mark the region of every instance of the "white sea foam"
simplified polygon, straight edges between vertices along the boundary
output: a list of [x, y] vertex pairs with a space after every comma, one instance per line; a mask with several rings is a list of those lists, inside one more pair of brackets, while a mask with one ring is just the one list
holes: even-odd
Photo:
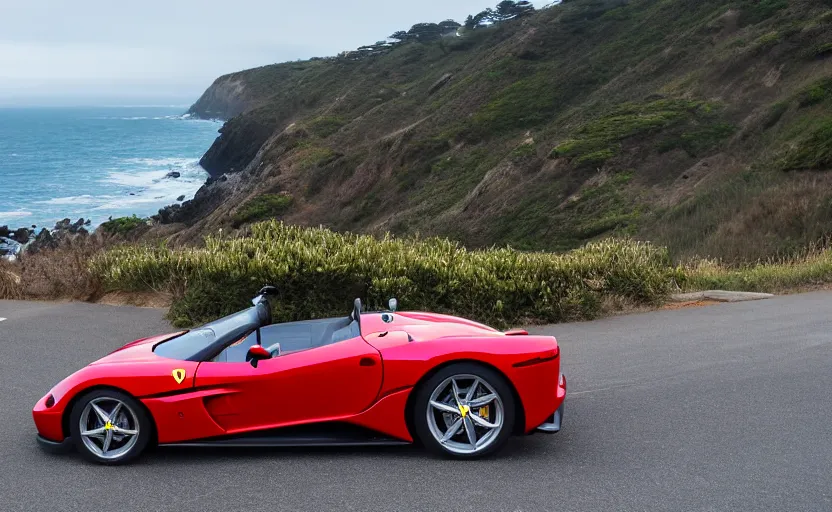
[[8, 218], [22, 218], [27, 217], [32, 215], [32, 212], [19, 210], [17, 211], [0, 212], [0, 220]]
[[105, 108], [123, 108], [127, 109], [134, 108], [180, 108], [184, 109], [189, 108], [190, 105], [186, 104], [150, 104], [144, 105], [138, 104], [140, 105], [100, 105], [100, 107]]
[[[120, 163], [132, 166], [157, 167], [179, 167], [198, 166], [198, 160], [178, 157], [170, 157], [168, 158], [130, 158], [120, 160]], [[180, 170], [178, 169], [170, 169], [173, 170]]]
[[[54, 198], [35, 202], [39, 204], [58, 205], [92, 205], [99, 204], [103, 196], [81, 195], [79, 196], [74, 196]], [[110, 195], [105, 197], [111, 197]]]
[[[198, 164], [198, 160], [186, 158], [142, 158], [120, 159], [99, 181], [108, 186], [108, 193], [100, 195], [80, 195], [54, 198], [37, 202], [43, 204], [62, 207], [60, 211], [65, 211], [66, 207], [83, 206], [79, 211], [96, 212], [107, 212], [100, 215], [121, 214], [120, 212], [158, 208], [176, 203], [178, 198], [184, 195], [186, 199], [191, 199], [204, 182], [208, 175]], [[180, 178], [166, 177], [173, 171], [180, 173]], [[118, 194], [113, 194], [113, 185], [119, 190]], [[0, 212], [0, 218], [5, 216]]]
[[94, 117], [90, 119], [103, 120], [122, 120], [126, 121], [143, 120], [175, 120], [195, 122], [205, 122], [209, 123], [222, 124], [222, 121], [214, 119], [202, 119], [193, 117], [192, 114], [184, 113], [186, 114], [181, 114], [149, 117], [147, 116], [114, 116]]
[[148, 171], [132, 172], [128, 171], [122, 172], [110, 172], [102, 181], [111, 184], [119, 185], [127, 187], [143, 187], [151, 185], [156, 181], [164, 179], [169, 171], [162, 170], [156, 171]]
[[[121, 161], [122, 166], [126, 165], [130, 170], [113, 170], [100, 181], [113, 185], [125, 187], [125, 195], [120, 197], [100, 196], [102, 200], [93, 210], [123, 209], [130, 205], [143, 205], [154, 204], [163, 206], [177, 202], [177, 198], [183, 195], [190, 200], [207, 178], [207, 173], [198, 165], [198, 160], [172, 157], [173, 158], [137, 158], [125, 159]], [[180, 178], [167, 177], [170, 172], [179, 172]]]

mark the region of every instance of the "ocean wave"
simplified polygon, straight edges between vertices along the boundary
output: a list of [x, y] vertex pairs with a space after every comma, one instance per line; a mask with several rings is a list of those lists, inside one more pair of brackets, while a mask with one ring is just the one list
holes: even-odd
[[[78, 196], [73, 196], [53, 198], [47, 200], [35, 201], [37, 204], [60, 205], [94, 205], [100, 203], [101, 199], [100, 198], [105, 196], [82, 195]], [[111, 196], [106, 196], [107, 197], [113, 197]]]
[[19, 210], [17, 211], [0, 212], [0, 219], [13, 218], [13, 219], [20, 218], [28, 217], [32, 215], [32, 212]]
[[160, 158], [131, 158], [121, 159], [117, 162], [121, 165], [153, 167], [161, 167], [172, 168], [169, 170], [179, 170], [172, 167], [183, 167], [198, 166], [198, 160], [193, 158], [173, 157], [168, 157]]
[[[117, 185], [124, 188], [125, 195], [117, 197], [109, 196], [100, 196], [101, 202], [93, 210], [123, 209], [130, 205], [143, 205], [154, 204], [162, 206], [175, 203], [180, 196], [190, 199], [203, 184], [208, 176], [207, 172], [199, 166], [198, 160], [178, 157], [166, 158], [136, 158], [124, 159], [119, 162], [119, 169], [111, 171], [100, 181], [110, 185]], [[178, 178], [168, 177], [171, 172], [180, 173]]]
[[[41, 204], [60, 207], [62, 212], [69, 207], [74, 214], [96, 212], [106, 212], [95, 216], [121, 215], [126, 211], [152, 210], [176, 203], [181, 196], [191, 199], [203, 184], [208, 176], [207, 172], [199, 166], [198, 160], [190, 158], [170, 157], [166, 158], [133, 158], [117, 160], [115, 166], [107, 170], [105, 175], [98, 180], [102, 185], [106, 185], [107, 193], [98, 195], [86, 194], [53, 198], [35, 202]], [[179, 172], [179, 178], [168, 177], [170, 172]]]
[[121, 108], [127, 109], [142, 108], [176, 108], [187, 109], [191, 105], [185, 104], [140, 104], [136, 105], [100, 105], [101, 108], [114, 108], [112, 109]]
[[185, 121], [197, 123], [201, 123], [222, 124], [222, 121], [214, 119], [203, 119], [194, 117], [190, 114], [181, 114], [161, 116], [155, 116], [151, 117], [147, 116], [128, 116], [130, 117], [115, 116], [95, 117], [90, 119], [103, 120], [133, 121], [144, 120], [156, 120], [163, 121], [168, 120], [181, 121]]

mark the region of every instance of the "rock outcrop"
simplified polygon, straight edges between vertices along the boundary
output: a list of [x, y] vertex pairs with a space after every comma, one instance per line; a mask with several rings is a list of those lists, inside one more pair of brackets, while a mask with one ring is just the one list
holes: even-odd
[[246, 85], [244, 76], [240, 73], [235, 73], [218, 78], [203, 94], [189, 110], [187, 114], [203, 119], [211, 119], [228, 120], [243, 112], [252, 106], [251, 96]]

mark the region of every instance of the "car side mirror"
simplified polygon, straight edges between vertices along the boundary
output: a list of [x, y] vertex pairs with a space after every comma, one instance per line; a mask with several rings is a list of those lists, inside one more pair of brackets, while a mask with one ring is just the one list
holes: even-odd
[[271, 353], [266, 349], [260, 345], [253, 345], [248, 349], [246, 360], [251, 363], [254, 368], [257, 368], [259, 360], [266, 360], [271, 359]]

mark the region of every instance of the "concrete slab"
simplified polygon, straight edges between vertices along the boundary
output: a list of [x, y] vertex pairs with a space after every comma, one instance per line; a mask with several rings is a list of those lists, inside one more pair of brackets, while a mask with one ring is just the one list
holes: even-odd
[[711, 300], [719, 302], [738, 302], [769, 299], [775, 295], [766, 293], [744, 292], [717, 290], [710, 290], [708, 291], [694, 292], [671, 295], [671, 300], [678, 302], [690, 302], [706, 300]]

